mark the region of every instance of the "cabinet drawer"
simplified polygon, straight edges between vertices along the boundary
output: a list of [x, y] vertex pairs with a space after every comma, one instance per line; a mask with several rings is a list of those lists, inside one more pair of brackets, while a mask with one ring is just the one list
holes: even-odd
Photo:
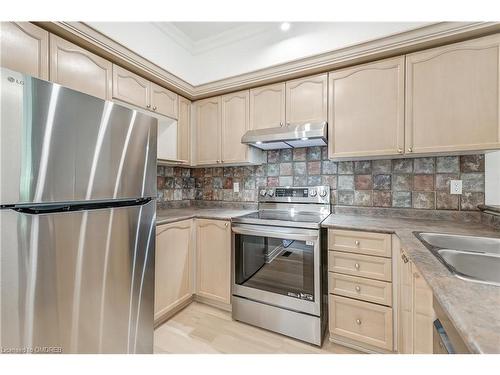
[[391, 235], [387, 234], [357, 231], [335, 230], [329, 230], [329, 235], [328, 239], [329, 243], [329, 249], [339, 251], [357, 253], [369, 255], [381, 256], [391, 258]]
[[334, 272], [379, 280], [390, 281], [392, 280], [391, 266], [391, 260], [386, 258], [364, 255], [338, 252], [336, 251], [329, 251], [328, 258], [328, 270]]
[[329, 295], [329, 326], [331, 334], [348, 338], [370, 345], [388, 350], [393, 350], [393, 324], [392, 309], [388, 307], [378, 305], [338, 296]]
[[392, 306], [392, 283], [381, 281], [345, 275], [329, 272], [329, 293], [357, 299], [380, 304], [390, 306]]

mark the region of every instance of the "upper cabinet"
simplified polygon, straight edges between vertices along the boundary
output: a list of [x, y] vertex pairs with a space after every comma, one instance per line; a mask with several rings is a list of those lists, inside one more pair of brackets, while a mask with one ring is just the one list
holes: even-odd
[[150, 100], [153, 111], [169, 117], [177, 119], [178, 117], [178, 95], [175, 93], [156, 84], [151, 83], [151, 100]]
[[500, 89], [499, 73], [500, 67], [500, 34], [490, 36], [406, 55], [406, 128], [405, 133], [406, 153], [429, 153], [495, 149], [500, 147], [499, 93]]
[[286, 82], [286, 120], [287, 124], [310, 122], [323, 122], [327, 121], [327, 84], [328, 86], [327, 74], [317, 75]]
[[190, 126], [191, 116], [191, 103], [189, 100], [179, 96], [178, 103], [178, 112], [177, 135], [177, 154], [179, 161], [183, 164], [189, 165], [191, 160], [191, 130]]
[[113, 98], [135, 105], [142, 108], [150, 108], [150, 83], [145, 79], [113, 63]]
[[249, 90], [239, 92], [222, 96], [222, 129], [221, 133], [222, 149], [222, 161], [228, 163], [233, 163], [243, 161], [246, 157], [249, 147], [241, 143], [241, 139], [244, 134], [249, 128]]
[[250, 129], [262, 129], [283, 126], [285, 123], [285, 83], [275, 84], [256, 88], [250, 90]]
[[404, 56], [394, 58], [331, 72], [329, 76], [329, 139], [328, 150], [330, 158], [345, 157], [362, 157], [403, 154], [404, 145]]
[[113, 98], [120, 100], [174, 119], [178, 119], [178, 95], [131, 72], [113, 63]]
[[216, 164], [221, 162], [220, 153], [221, 110], [221, 96], [206, 99], [196, 102], [196, 126], [197, 148], [197, 165], [210, 164]]
[[112, 95], [112, 63], [55, 35], [50, 34], [50, 80], [78, 91], [104, 99], [111, 99]]
[[0, 66], [10, 69], [36, 77], [47, 80], [49, 79], [49, 33], [46, 31], [28, 22], [1, 22], [0, 44], [1, 48], [0, 53]]

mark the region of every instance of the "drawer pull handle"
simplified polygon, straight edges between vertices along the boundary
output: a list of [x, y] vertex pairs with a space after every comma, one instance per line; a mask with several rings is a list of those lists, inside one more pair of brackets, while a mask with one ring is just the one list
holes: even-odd
[[361, 323], [362, 323], [360, 319], [356, 319], [356, 324], [361, 325]]
[[355, 263], [355, 267], [358, 271], [360, 267], [361, 266], [357, 263]]
[[359, 286], [355, 286], [355, 290], [358, 292], [360, 292], [361, 288]]
[[359, 240], [355, 240], [355, 245], [359, 246], [360, 245], [360, 241]]

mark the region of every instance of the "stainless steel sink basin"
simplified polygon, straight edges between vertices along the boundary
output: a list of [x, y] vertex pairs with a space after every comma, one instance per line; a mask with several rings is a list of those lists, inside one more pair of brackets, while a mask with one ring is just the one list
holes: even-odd
[[479, 237], [447, 234], [423, 232], [419, 234], [421, 239], [422, 239], [432, 246], [440, 248], [444, 248], [464, 251], [496, 254], [500, 255], [500, 238]]
[[456, 276], [466, 280], [500, 286], [500, 239], [496, 238], [467, 236], [437, 233], [421, 232], [414, 232], [415, 236]]
[[453, 267], [457, 275], [462, 277], [462, 278], [475, 280], [500, 285], [500, 257], [486, 254], [469, 252], [458, 251], [449, 249], [442, 249], [437, 251], [446, 263]]

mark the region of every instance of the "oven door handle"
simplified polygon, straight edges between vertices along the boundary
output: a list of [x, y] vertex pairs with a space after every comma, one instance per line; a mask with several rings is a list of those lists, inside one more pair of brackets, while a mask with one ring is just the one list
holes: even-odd
[[242, 228], [237, 226], [233, 226], [232, 231], [237, 234], [248, 235], [262, 237], [284, 238], [288, 239], [308, 241], [316, 241], [320, 238], [317, 234], [311, 235], [295, 233], [288, 233], [266, 229], [254, 229]]

